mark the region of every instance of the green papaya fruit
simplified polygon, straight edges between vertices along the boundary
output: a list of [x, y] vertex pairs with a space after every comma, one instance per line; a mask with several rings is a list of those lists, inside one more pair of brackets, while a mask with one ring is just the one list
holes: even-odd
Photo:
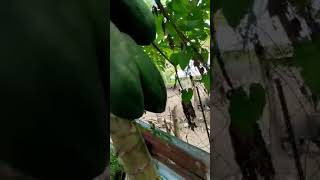
[[155, 19], [150, 8], [146, 4], [143, 0], [111, 0], [110, 3], [111, 10], [110, 17], [112, 22], [117, 26], [120, 31], [129, 35], [135, 40], [138, 45], [149, 45], [155, 40], [156, 36], [156, 28]]
[[135, 58], [137, 64], [140, 72], [141, 83], [143, 88], [144, 100], [144, 109], [155, 113], [161, 113], [165, 110], [167, 97], [166, 91], [166, 87], [163, 80], [161, 75], [157, 68], [150, 59], [145, 61], [141, 61], [140, 59]]
[[130, 53], [132, 52], [126, 49], [130, 48], [126, 40], [113, 23], [110, 23], [110, 105], [110, 111], [114, 114], [120, 117], [131, 119], [138, 118], [143, 114], [144, 105], [143, 100], [143, 94], [140, 79], [140, 73], [135, 61], [131, 59], [135, 56]]
[[121, 33], [117, 27], [110, 21], [110, 109], [112, 113], [120, 117], [128, 119], [133, 119], [141, 117], [145, 109], [146, 110], [158, 113], [165, 111], [167, 95], [165, 84], [159, 71], [152, 61], [143, 51], [141, 47], [137, 45], [135, 41], [129, 36], [124, 33]]
[[100, 17], [105, 11], [105, 1], [99, 0], [93, 2], [98, 5], [91, 5], [97, 7], [95, 14], [88, 6], [91, 2], [83, 0], [78, 1], [74, 0], [57, 1], [41, 0], [19, 1], [13, 0], [1, 3], [2, 10], [0, 18], [2, 25], [0, 36], [0, 122], [0, 159], [10, 166], [23, 173], [41, 180], [73, 179], [82, 180], [92, 179], [102, 173], [108, 161], [108, 138], [107, 131], [110, 124], [106, 121], [109, 116], [102, 80], [101, 70], [99, 64], [106, 59], [106, 42], [105, 33], [108, 29], [104, 17]]

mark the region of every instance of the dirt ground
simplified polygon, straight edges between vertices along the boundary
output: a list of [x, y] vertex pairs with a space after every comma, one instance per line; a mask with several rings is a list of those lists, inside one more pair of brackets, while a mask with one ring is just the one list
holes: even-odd
[[[188, 126], [187, 120], [183, 112], [181, 101], [181, 96], [178, 88], [174, 89], [169, 87], [167, 91], [168, 96], [166, 109], [165, 112], [156, 114], [156, 113], [147, 112], [141, 119], [147, 122], [152, 122], [158, 128], [164, 131], [168, 132], [166, 129], [166, 123], [168, 128], [169, 129], [173, 129], [172, 112], [176, 105], [176, 115], [178, 122], [178, 127], [180, 135], [180, 139], [208, 152], [210, 152], [210, 148], [209, 141], [206, 130], [203, 116], [199, 103], [197, 96], [195, 92], [192, 99], [192, 103], [195, 111], [196, 117], [194, 121], [198, 127], [192, 131]], [[203, 87], [199, 87], [200, 94], [201, 100], [205, 106], [204, 109], [205, 117], [209, 130], [210, 128], [210, 109], [208, 106], [209, 98], [208, 93], [204, 92]], [[170, 134], [173, 135], [173, 132], [169, 130]]]

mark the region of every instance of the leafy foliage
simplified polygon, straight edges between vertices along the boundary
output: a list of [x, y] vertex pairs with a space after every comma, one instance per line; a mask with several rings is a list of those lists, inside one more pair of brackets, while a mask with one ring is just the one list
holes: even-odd
[[110, 167], [109, 165], [110, 169], [109, 171], [110, 173], [110, 179], [113, 180], [117, 179], [117, 176], [123, 172], [124, 172], [124, 170], [121, 164], [120, 164], [114, 151], [111, 147], [110, 150]]
[[171, 53], [170, 59], [171, 63], [176, 67], [178, 65], [179, 65], [181, 69], [185, 69], [189, 64], [189, 61], [191, 57], [191, 55], [190, 51], [188, 51], [184, 50], [186, 51], [182, 51], [172, 54]]
[[189, 88], [190, 89], [184, 90], [182, 90], [182, 94], [181, 97], [183, 102], [185, 103], [189, 103], [191, 101], [193, 94], [193, 90]]
[[202, 75], [202, 79], [201, 80], [204, 85], [207, 91], [208, 89], [209, 91], [208, 93], [210, 93], [210, 85], [211, 87], [210, 78], [210, 73], [206, 73], [208, 74]]
[[[170, 0], [166, 1], [161, 1], [161, 6], [157, 6], [151, 7], [156, 20], [156, 27], [157, 35], [153, 45], [143, 47], [145, 51], [162, 71], [166, 71], [166, 60], [175, 67], [184, 70], [189, 66], [191, 60], [197, 61], [197, 67], [201, 68], [201, 63], [204, 67], [208, 60], [209, 48], [209, 37], [210, 31], [209, 20], [210, 0], [204, 0], [200, 1], [196, 0]], [[157, 50], [154, 45], [160, 49], [162, 53]], [[203, 75], [203, 66], [201, 72]]]

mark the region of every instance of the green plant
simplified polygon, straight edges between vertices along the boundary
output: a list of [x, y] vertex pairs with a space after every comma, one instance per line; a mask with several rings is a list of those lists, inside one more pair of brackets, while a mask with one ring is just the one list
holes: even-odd
[[[111, 147], [110, 150], [110, 164], [109, 162], [110, 166], [109, 165], [110, 169], [110, 179], [113, 180], [121, 180], [120, 178], [123, 173], [124, 171], [123, 167], [119, 162], [117, 157], [113, 149]], [[120, 174], [120, 177], [119, 176]]]

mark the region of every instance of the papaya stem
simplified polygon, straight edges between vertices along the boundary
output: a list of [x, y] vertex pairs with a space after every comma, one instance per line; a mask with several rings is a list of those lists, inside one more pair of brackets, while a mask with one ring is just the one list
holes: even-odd
[[110, 136], [112, 140], [115, 150], [119, 156], [118, 157], [119, 161], [122, 165], [127, 176], [128, 180], [156, 180], [160, 179], [156, 168], [139, 129], [136, 126], [133, 120], [126, 119], [118, 117], [110, 113]]

